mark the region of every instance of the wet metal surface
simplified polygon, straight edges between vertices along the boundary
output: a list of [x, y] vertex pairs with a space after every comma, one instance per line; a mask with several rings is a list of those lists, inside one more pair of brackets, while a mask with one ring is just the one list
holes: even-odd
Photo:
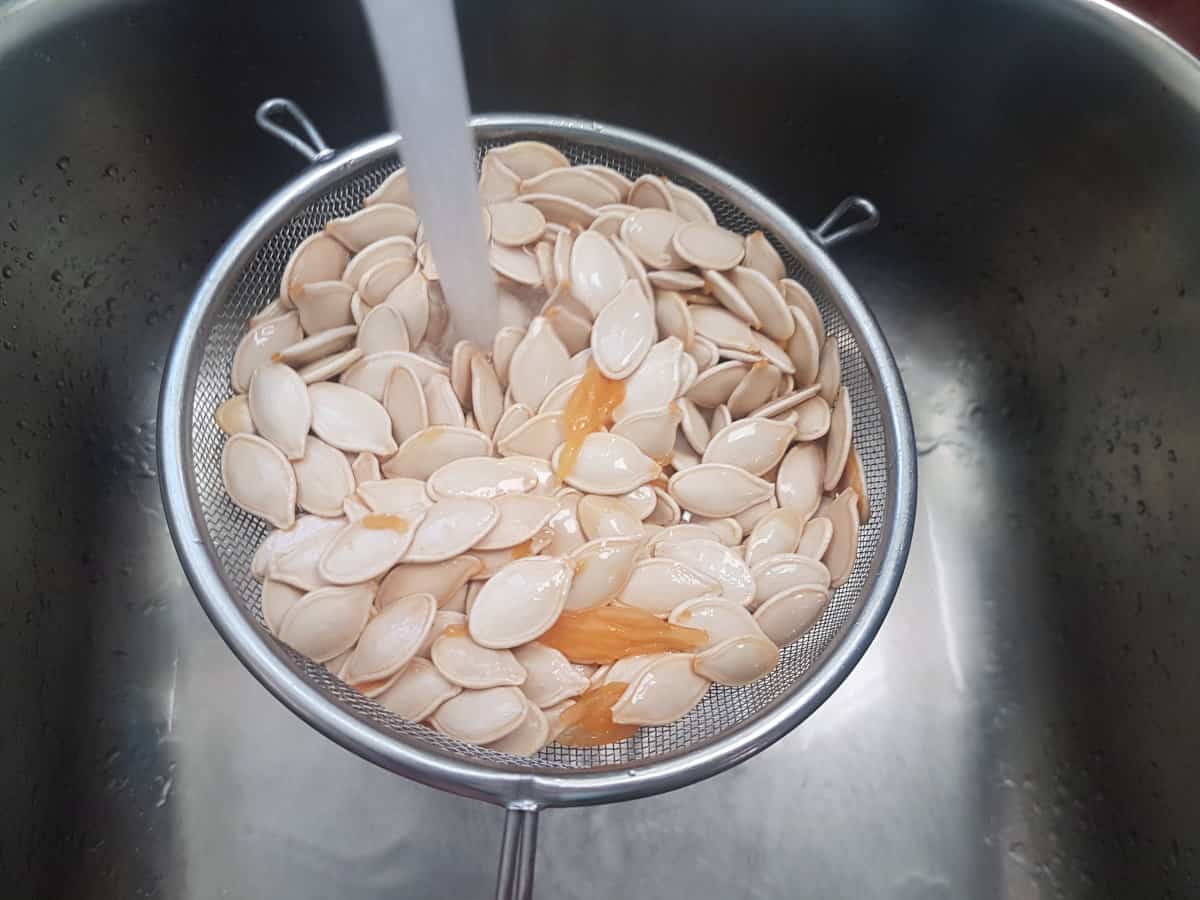
[[[617, 806], [547, 812], [539, 843], [539, 896], [1014, 898], [1196, 895], [1200, 738], [1194, 702], [1200, 677], [1194, 583], [1198, 461], [1200, 168], [1200, 72], [1090, 5], [1003, 2], [743, 4], [610, 4], [611, 14], [548, 2], [460, 5], [474, 107], [586, 114], [656, 133], [715, 159], [810, 222], [851, 191], [878, 202], [885, 225], [835, 254], [880, 318], [906, 375], [922, 453], [920, 518], [906, 581], [875, 645], [829, 704], [763, 756], [683, 792]], [[227, 232], [270, 190], [297, 171], [294, 157], [253, 128], [254, 104], [276, 93], [295, 97], [337, 146], [381, 130], [382, 107], [360, 17], [305, 5], [36, 2], [0, 5], [0, 382], [4, 385], [0, 641], [5, 661], [0, 759], [0, 883], [5, 897], [464, 897], [490, 892], [502, 813], [407, 783], [352, 757], [300, 724], [243, 671], [209, 626], [183, 579], [163, 524], [153, 465], [154, 410], [163, 357], [194, 281]]]

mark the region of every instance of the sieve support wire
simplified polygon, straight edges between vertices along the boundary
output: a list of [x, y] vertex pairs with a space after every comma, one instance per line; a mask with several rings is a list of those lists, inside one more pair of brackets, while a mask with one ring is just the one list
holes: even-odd
[[527, 900], [532, 896], [536, 851], [539, 810], [535, 807], [514, 807], [507, 807], [497, 877], [496, 900]]

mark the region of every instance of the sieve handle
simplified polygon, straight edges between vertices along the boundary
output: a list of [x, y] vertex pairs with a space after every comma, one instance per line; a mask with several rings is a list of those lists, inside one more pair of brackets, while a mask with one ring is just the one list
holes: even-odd
[[811, 233], [824, 250], [849, 238], [870, 232], [879, 224], [880, 218], [877, 207], [869, 200], [861, 196], [853, 195], [842, 200]]
[[538, 808], [508, 807], [506, 814], [497, 878], [496, 895], [497, 900], [529, 900], [532, 896], [538, 824]]
[[[335, 153], [334, 149], [328, 146], [315, 126], [298, 104], [288, 98], [272, 98], [261, 103], [255, 112], [255, 120], [261, 128], [286, 143], [307, 159], [308, 163], [315, 163], [329, 158]], [[273, 119], [278, 113], [286, 113], [303, 134]]]

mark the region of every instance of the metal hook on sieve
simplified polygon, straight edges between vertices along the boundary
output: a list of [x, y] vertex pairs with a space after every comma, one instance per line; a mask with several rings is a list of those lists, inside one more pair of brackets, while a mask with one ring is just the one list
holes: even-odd
[[[295, 102], [286, 98], [272, 98], [261, 103], [255, 112], [255, 120], [261, 128], [286, 143], [312, 163], [319, 162], [329, 158], [335, 153], [334, 149], [328, 146], [312, 122]], [[304, 136], [273, 120], [272, 116], [279, 112], [286, 113], [304, 131]]]
[[[812, 232], [813, 237], [825, 250], [847, 239], [871, 232], [879, 224], [880, 216], [877, 207], [869, 200], [861, 196], [851, 195], [840, 202]], [[857, 213], [857, 218], [839, 228], [837, 226], [844, 220], [849, 219], [851, 213]]]

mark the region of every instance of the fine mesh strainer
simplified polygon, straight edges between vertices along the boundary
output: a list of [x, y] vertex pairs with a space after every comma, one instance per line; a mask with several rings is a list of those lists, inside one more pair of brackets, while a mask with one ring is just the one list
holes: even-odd
[[[837, 591], [820, 620], [803, 638], [783, 649], [777, 669], [748, 687], [713, 686], [697, 709], [669, 727], [642, 728], [626, 742], [594, 748], [547, 747], [534, 758], [513, 757], [453, 740], [391, 714], [276, 640], [263, 625], [259, 586], [250, 574], [250, 560], [268, 526], [233, 505], [224, 491], [219, 470], [224, 437], [212, 414], [228, 394], [232, 356], [249, 317], [276, 296], [283, 268], [294, 247], [331, 218], [348, 214], [399, 165], [400, 138], [385, 135], [335, 153], [291, 101], [271, 100], [259, 108], [258, 122], [304, 154], [313, 165], [264, 203], [229, 240], [205, 273], [176, 339], [166, 369], [159, 410], [159, 460], [164, 503], [172, 536], [191, 584], [214, 624], [237, 656], [272, 693], [323, 734], [378, 765], [438, 788], [507, 807], [497, 896], [530, 895], [538, 811], [544, 807], [613, 802], [667, 791], [709, 777], [763, 750], [809, 715], [849, 673], [873, 638], [892, 600], [906, 560], [915, 512], [915, 455], [910, 417], [897, 367], [873, 317], [824, 250], [835, 242], [873, 227], [877, 219], [869, 202], [850, 197], [815, 230], [807, 232], [758, 192], [717, 167], [680, 149], [642, 134], [589, 121], [530, 115], [481, 115], [472, 121], [479, 152], [516, 139], [536, 139], [555, 145], [574, 163], [602, 163], [634, 178], [648, 172], [661, 174], [696, 191], [710, 204], [722, 226], [743, 234], [762, 228], [787, 264], [788, 274], [810, 289], [840, 350], [843, 378], [855, 410], [854, 443], [861, 457], [873, 517], [861, 529], [857, 562], [849, 580]], [[280, 110], [290, 112], [304, 133], [289, 131], [270, 118]], [[842, 226], [852, 211], [866, 217]]]

